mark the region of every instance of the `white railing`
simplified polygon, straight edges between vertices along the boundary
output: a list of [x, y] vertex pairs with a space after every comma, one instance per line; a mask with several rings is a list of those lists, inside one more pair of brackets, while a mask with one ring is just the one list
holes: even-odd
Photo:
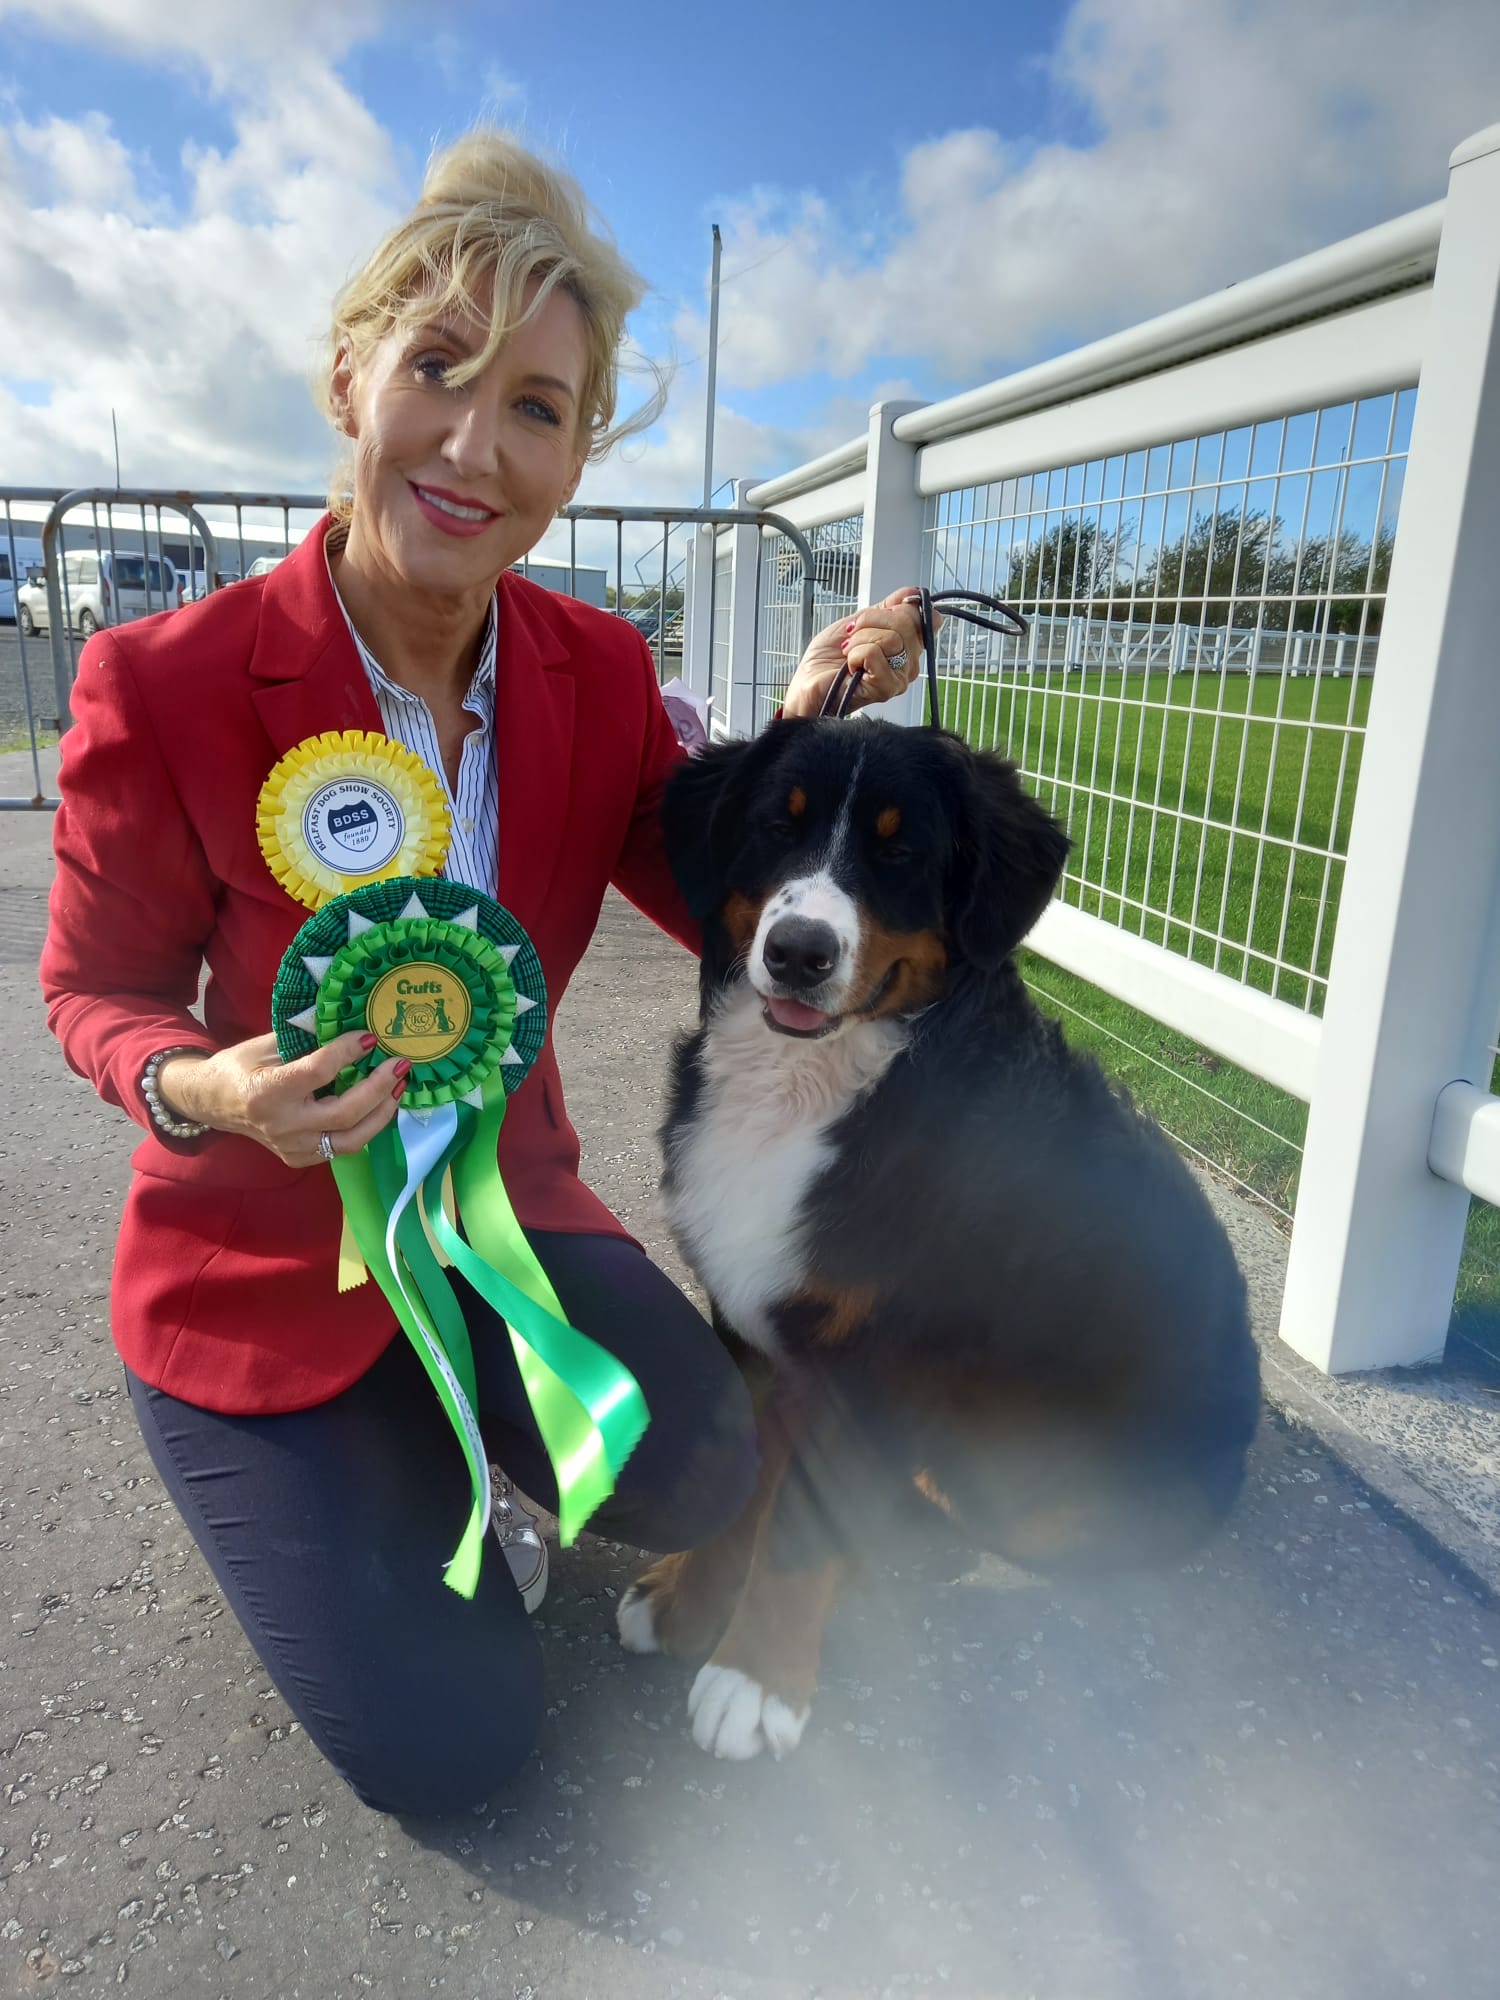
[[[915, 579], [1001, 591], [1030, 613], [1028, 640], [990, 644], [951, 627], [938, 646], [946, 720], [977, 742], [1002, 747], [1074, 833], [1068, 878], [1030, 940], [1037, 952], [1310, 1106], [1281, 1329], [1296, 1350], [1329, 1371], [1422, 1361], [1443, 1349], [1470, 1196], [1500, 1195], [1500, 1102], [1488, 1095], [1500, 994], [1500, 573], [1492, 551], [1500, 495], [1500, 126], [1458, 148], [1445, 201], [1086, 348], [937, 404], [877, 405], [864, 438], [740, 495], [749, 508], [774, 508], [813, 541], [860, 527], [859, 602]], [[767, 720], [773, 674], [732, 612], [721, 617], [719, 728], [747, 734]], [[718, 599], [759, 605], [776, 559], [755, 531], [720, 539]], [[916, 694], [894, 719], [921, 720]]]

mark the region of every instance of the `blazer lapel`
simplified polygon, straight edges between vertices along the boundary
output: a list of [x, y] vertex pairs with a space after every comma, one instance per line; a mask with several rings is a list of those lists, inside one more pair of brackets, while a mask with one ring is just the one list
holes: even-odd
[[496, 745], [499, 818], [498, 899], [532, 932], [542, 922], [563, 839], [571, 791], [575, 687], [566, 647], [508, 574], [501, 579], [496, 681]]
[[332, 730], [381, 730], [380, 714], [328, 575], [323, 545], [329, 523], [326, 518], [268, 578], [263, 591], [261, 619], [249, 668], [255, 709], [278, 757], [308, 738]]
[[[498, 899], [531, 931], [543, 917], [563, 840], [571, 790], [575, 686], [566, 645], [544, 614], [543, 593], [522, 591], [508, 572], [499, 583], [495, 719], [499, 823]], [[330, 730], [381, 730], [380, 714], [328, 575], [324, 549], [326, 519], [266, 580], [259, 631], [250, 664], [255, 711], [271, 742], [275, 758], [311, 737]]]

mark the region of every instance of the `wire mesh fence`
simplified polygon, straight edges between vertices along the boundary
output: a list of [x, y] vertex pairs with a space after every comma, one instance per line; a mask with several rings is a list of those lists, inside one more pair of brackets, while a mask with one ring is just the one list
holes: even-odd
[[[761, 551], [754, 727], [758, 731], [775, 718], [802, 651], [799, 620], [802, 567], [797, 550], [781, 535], [766, 536]], [[863, 516], [852, 515], [806, 531], [815, 559], [814, 630], [857, 610]]]
[[1066, 901], [1291, 1003], [1321, 1013], [1415, 400], [1411, 389], [935, 496], [926, 509], [927, 573], [935, 587], [977, 587], [1019, 603], [1032, 623], [1024, 641], [951, 626], [938, 642], [945, 720], [975, 742], [1004, 749], [1070, 829], [1075, 844], [1061, 894]]

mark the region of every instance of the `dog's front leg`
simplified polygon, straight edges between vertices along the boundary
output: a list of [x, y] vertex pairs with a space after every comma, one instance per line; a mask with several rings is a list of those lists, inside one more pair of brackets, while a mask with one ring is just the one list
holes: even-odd
[[760, 1370], [749, 1377], [757, 1405], [758, 1478], [742, 1514], [717, 1536], [696, 1547], [661, 1557], [637, 1578], [618, 1605], [617, 1625], [621, 1643], [628, 1651], [701, 1659], [710, 1654], [728, 1627], [749, 1570], [760, 1522], [775, 1498], [785, 1470], [797, 1423], [796, 1402], [768, 1372]]
[[777, 1463], [756, 1524], [748, 1576], [724, 1635], [696, 1679], [688, 1700], [695, 1741], [718, 1756], [743, 1761], [768, 1748], [778, 1760], [797, 1746], [804, 1731], [816, 1685], [824, 1625], [847, 1564], [822, 1493], [822, 1480], [834, 1471], [825, 1425], [799, 1426], [794, 1434], [768, 1413], [762, 1424], [763, 1465]]

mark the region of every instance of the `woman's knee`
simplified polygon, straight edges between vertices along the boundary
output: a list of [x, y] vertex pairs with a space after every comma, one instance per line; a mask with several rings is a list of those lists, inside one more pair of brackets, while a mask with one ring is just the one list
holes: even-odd
[[393, 1816], [420, 1818], [444, 1816], [469, 1810], [500, 1792], [525, 1765], [537, 1744], [544, 1707], [543, 1666], [535, 1643], [513, 1648], [488, 1662], [484, 1671], [466, 1673], [461, 1687], [434, 1670], [429, 1686], [396, 1700], [363, 1705], [324, 1752], [364, 1804]]
[[749, 1505], [760, 1467], [754, 1408], [738, 1373], [726, 1375], [711, 1407], [685, 1435], [659, 1439], [657, 1451], [643, 1455], [633, 1480], [628, 1466], [615, 1498], [600, 1513], [598, 1531], [656, 1554], [674, 1553], [700, 1545], [727, 1529]]

